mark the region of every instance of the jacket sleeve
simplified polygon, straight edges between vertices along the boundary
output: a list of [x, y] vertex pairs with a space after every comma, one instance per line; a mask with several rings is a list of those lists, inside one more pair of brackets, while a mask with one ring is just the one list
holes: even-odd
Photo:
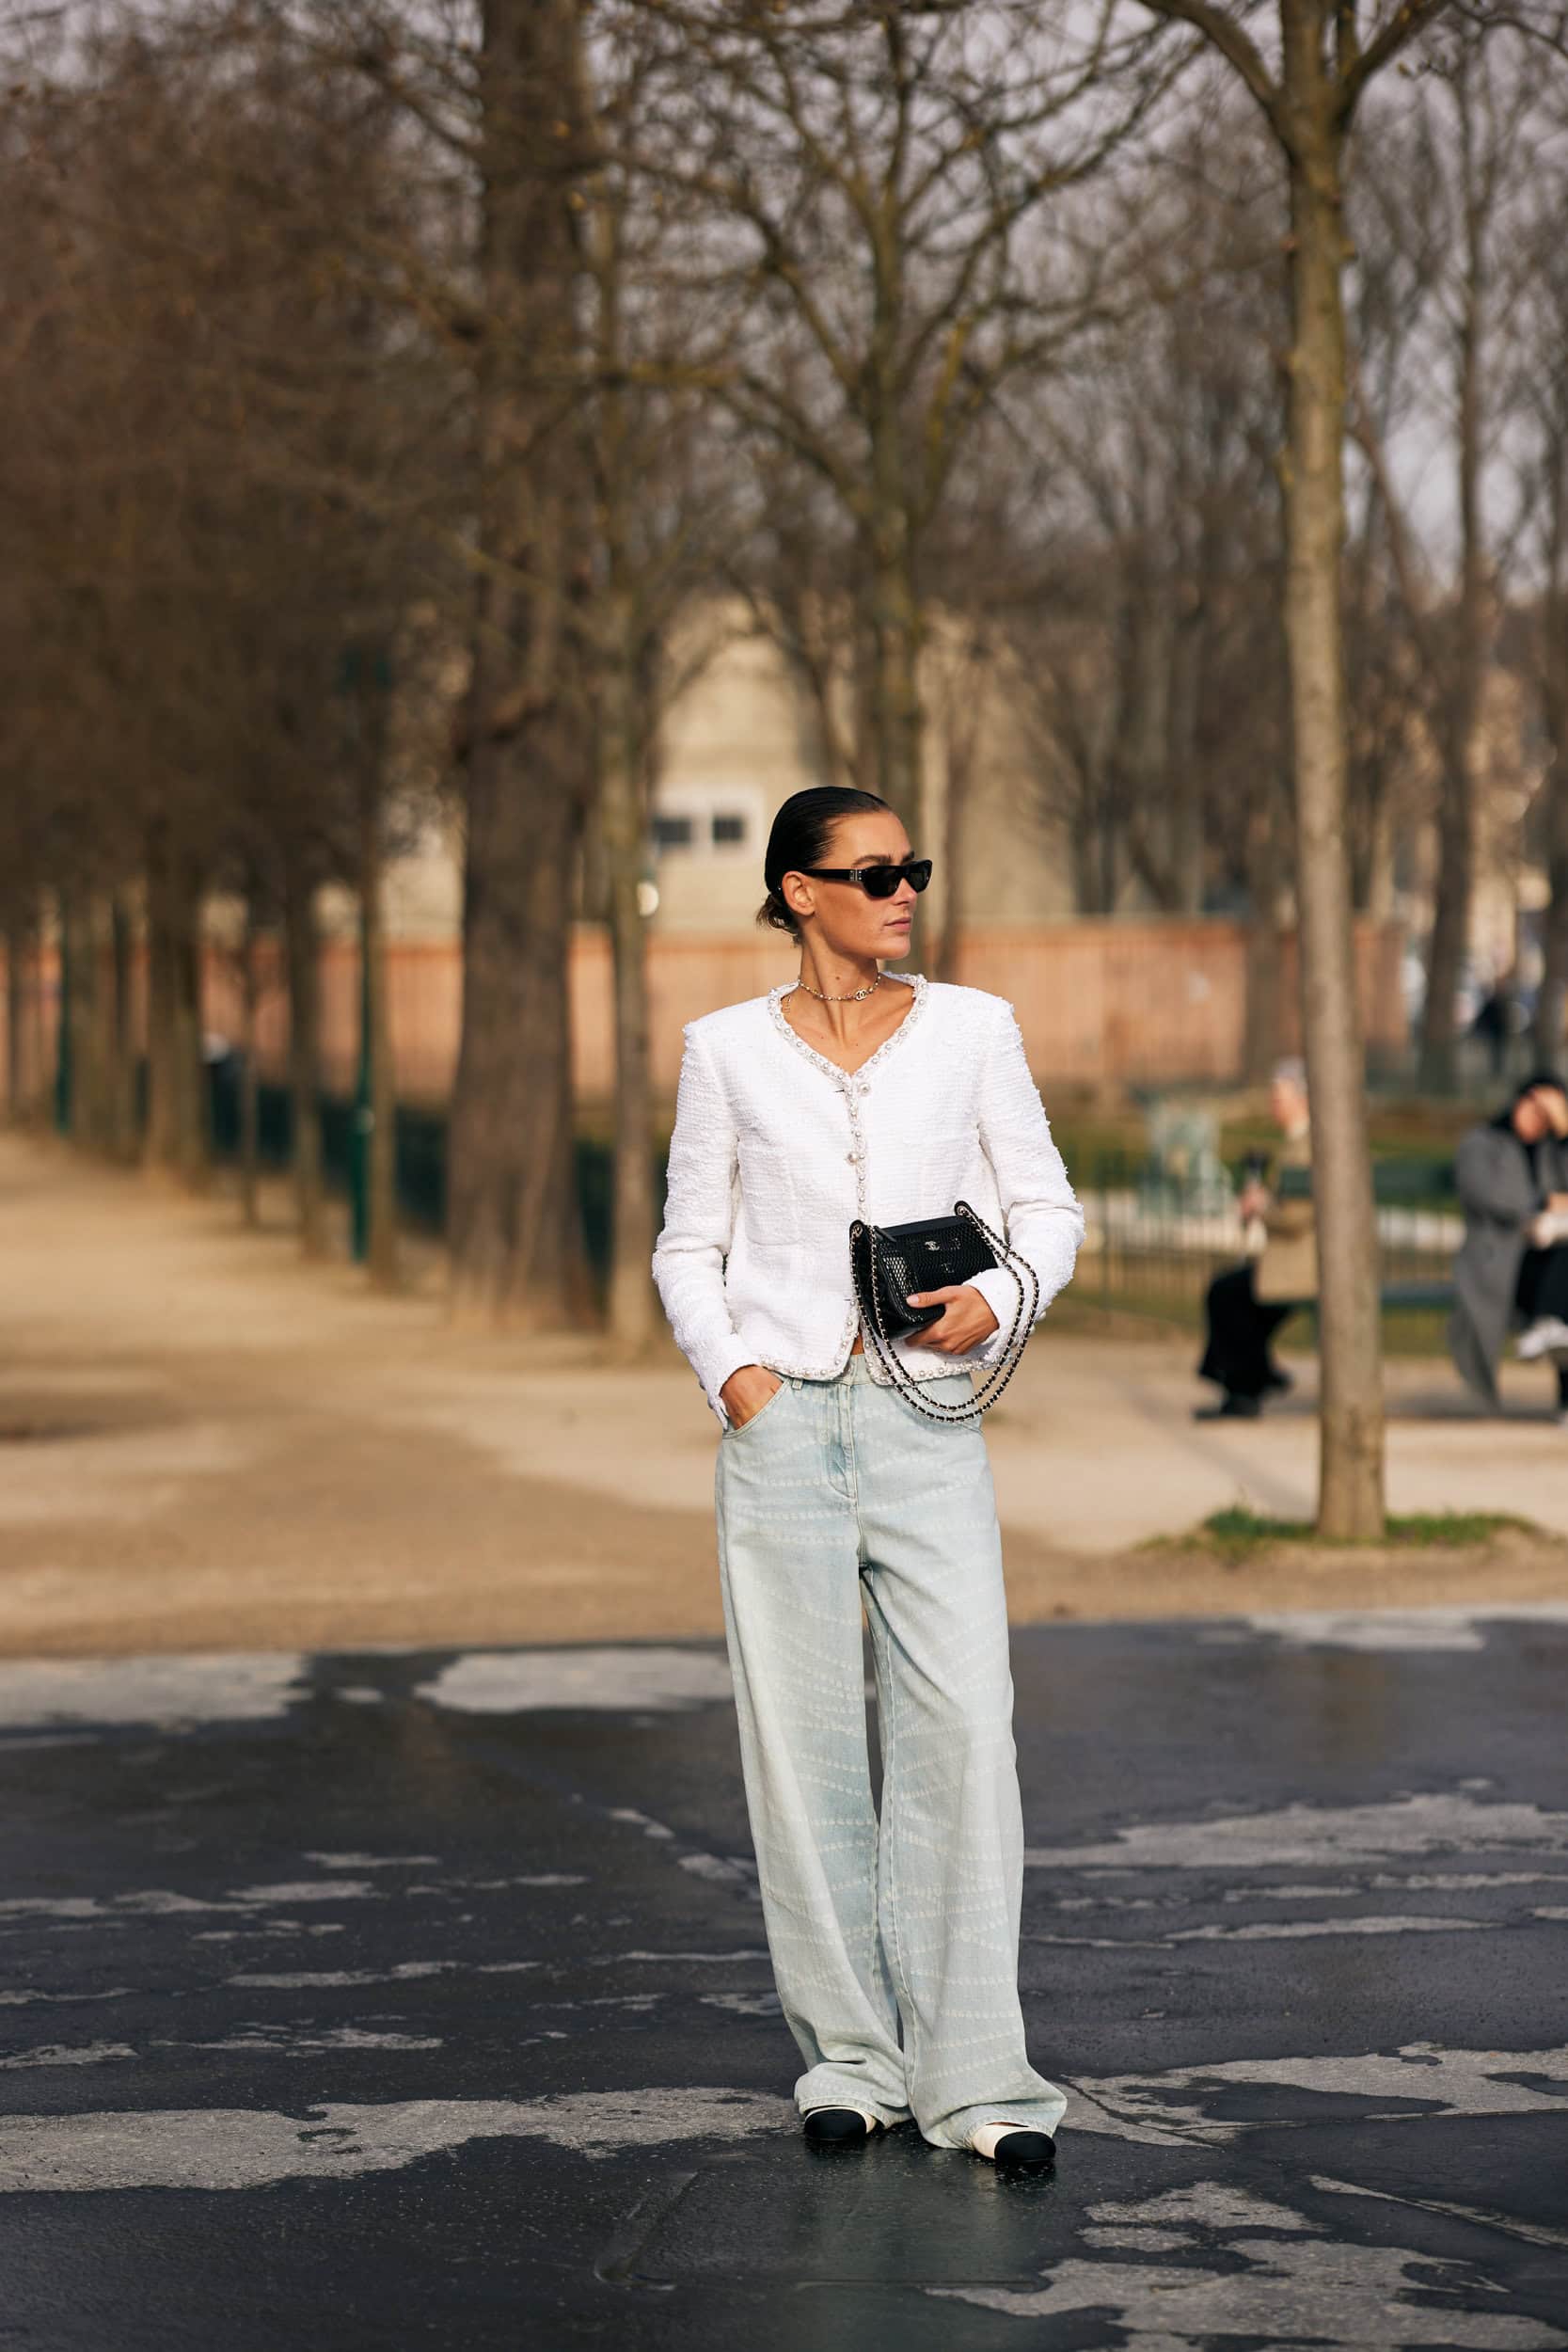
[[[1029, 1069], [1021, 1031], [1011, 1004], [1003, 1003], [988, 1044], [979, 1088], [980, 1140], [996, 1176], [1008, 1242], [1033, 1267], [1038, 1282], [1038, 1314], [1070, 1279], [1085, 1222], [1053, 1136], [1043, 1104]], [[974, 1283], [997, 1317], [998, 1328], [965, 1359], [986, 1366], [1002, 1355], [1019, 1306], [1019, 1280], [1003, 1265], [978, 1276]]]
[[1530, 1164], [1525, 1150], [1493, 1128], [1482, 1126], [1473, 1129], [1461, 1139], [1455, 1157], [1455, 1186], [1463, 1209], [1472, 1219], [1515, 1228], [1523, 1226], [1540, 1206]]
[[734, 1331], [725, 1297], [724, 1272], [733, 1229], [737, 1136], [724, 1091], [707, 1051], [692, 1025], [687, 1027], [669, 1163], [665, 1217], [653, 1257], [654, 1279], [676, 1341], [693, 1369], [721, 1426], [729, 1424], [719, 1392], [733, 1372], [753, 1359]]

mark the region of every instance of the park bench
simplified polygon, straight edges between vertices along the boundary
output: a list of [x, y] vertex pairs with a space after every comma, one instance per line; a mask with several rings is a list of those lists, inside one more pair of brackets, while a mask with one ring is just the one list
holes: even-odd
[[[1452, 1162], [1400, 1159], [1373, 1162], [1373, 1201], [1378, 1208], [1429, 1209], [1451, 1214], [1457, 1205]], [[1452, 1277], [1428, 1274], [1405, 1278], [1391, 1276], [1379, 1282], [1379, 1304], [1384, 1311], [1445, 1312], [1455, 1304]], [[1279, 1197], [1283, 1200], [1308, 1198], [1311, 1192], [1309, 1170], [1287, 1167], [1280, 1173]]]

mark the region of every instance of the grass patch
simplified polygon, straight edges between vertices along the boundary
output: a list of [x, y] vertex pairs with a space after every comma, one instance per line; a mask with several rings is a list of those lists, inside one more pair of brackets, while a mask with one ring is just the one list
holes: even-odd
[[[1149, 1549], [1205, 1549], [1234, 1560], [1246, 1557], [1266, 1547], [1282, 1543], [1317, 1543], [1321, 1540], [1312, 1522], [1275, 1518], [1237, 1504], [1212, 1514], [1196, 1529], [1180, 1536], [1154, 1538]], [[1514, 1514], [1442, 1512], [1388, 1516], [1381, 1543], [1399, 1549], [1453, 1548], [1481, 1545], [1505, 1531], [1539, 1536], [1544, 1533], [1534, 1522]]]

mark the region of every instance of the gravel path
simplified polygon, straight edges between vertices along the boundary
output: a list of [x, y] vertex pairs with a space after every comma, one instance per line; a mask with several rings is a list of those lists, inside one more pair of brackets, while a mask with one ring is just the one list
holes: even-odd
[[[436, 1265], [427, 1259], [409, 1295], [376, 1299], [347, 1265], [301, 1263], [277, 1198], [267, 1228], [245, 1233], [228, 1197], [192, 1202], [81, 1159], [52, 1141], [0, 1134], [0, 1647], [10, 1656], [397, 1643], [548, 1642], [715, 1634], [721, 1629], [709, 1505], [716, 1427], [673, 1350], [641, 1370], [611, 1367], [593, 1341], [483, 1337], [446, 1328]], [[1256, 1426], [1196, 1426], [1189, 1342], [1090, 1340], [1042, 1333], [990, 1428], [1016, 1619], [1202, 1615], [1254, 1609], [1547, 1600], [1568, 1597], [1568, 1432], [1554, 1426], [1541, 1372], [1511, 1373], [1512, 1413], [1500, 1422], [1472, 1418], [1446, 1363], [1390, 1367], [1392, 1507], [1513, 1510], [1553, 1531], [1473, 1552], [1282, 1554], [1243, 1564], [1137, 1548], [1240, 1499], [1268, 1512], [1309, 1516], [1317, 1458], [1310, 1359], [1288, 1405]]]

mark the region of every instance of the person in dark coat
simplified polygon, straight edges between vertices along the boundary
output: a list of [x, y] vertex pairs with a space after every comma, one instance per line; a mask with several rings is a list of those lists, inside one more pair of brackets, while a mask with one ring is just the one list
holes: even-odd
[[1568, 1426], [1568, 1083], [1549, 1069], [1526, 1078], [1504, 1111], [1464, 1136], [1456, 1154], [1455, 1180], [1466, 1230], [1454, 1267], [1456, 1305], [1448, 1328], [1450, 1355], [1463, 1378], [1493, 1410], [1500, 1409], [1495, 1369], [1514, 1319], [1524, 1320], [1515, 1352], [1526, 1360], [1551, 1358], [1557, 1370], [1560, 1422]]

